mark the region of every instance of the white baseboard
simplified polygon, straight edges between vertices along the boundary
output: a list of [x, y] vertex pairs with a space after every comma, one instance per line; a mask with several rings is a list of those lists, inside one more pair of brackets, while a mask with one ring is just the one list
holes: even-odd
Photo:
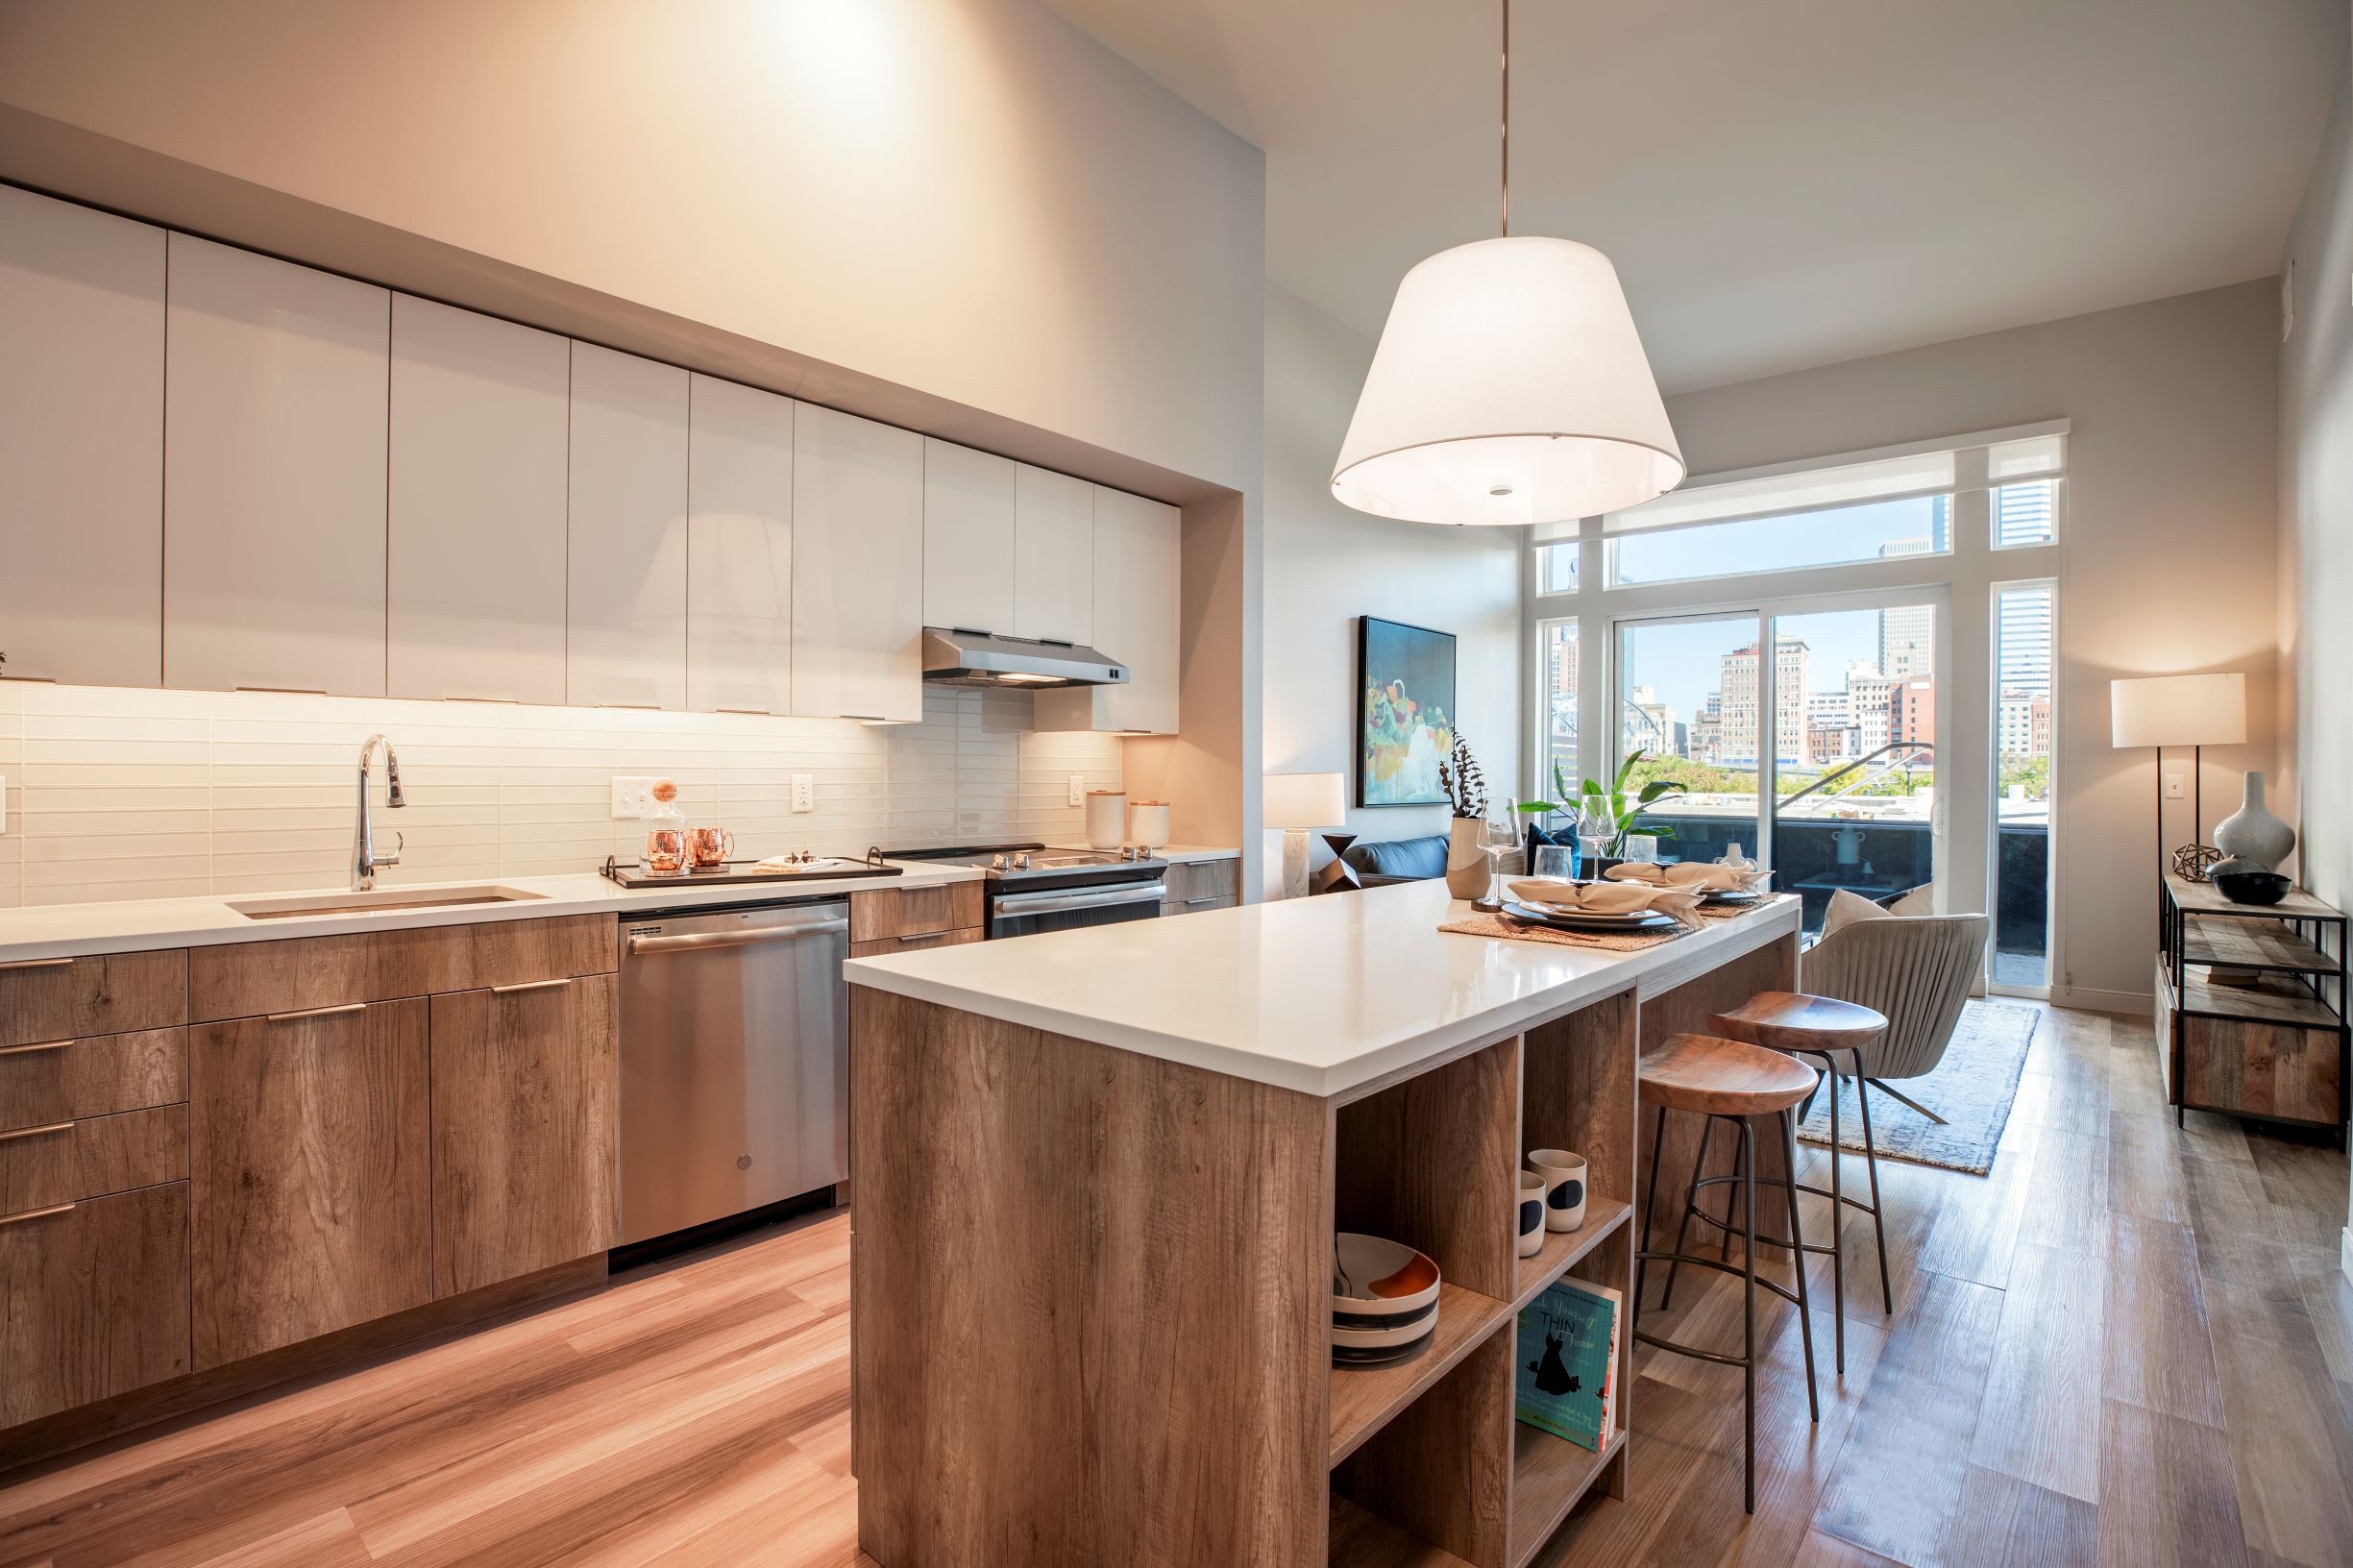
[[2052, 987], [2049, 1002], [2055, 1007], [2145, 1017], [2153, 1016], [2153, 1000], [2148, 992], [2087, 988]]

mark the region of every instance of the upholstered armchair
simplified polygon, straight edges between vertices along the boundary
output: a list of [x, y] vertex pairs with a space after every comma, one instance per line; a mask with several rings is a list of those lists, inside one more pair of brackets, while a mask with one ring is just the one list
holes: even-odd
[[1851, 920], [1826, 935], [1802, 955], [1800, 990], [1873, 1008], [1889, 1019], [1886, 1033], [1876, 1044], [1860, 1050], [1860, 1076], [1883, 1091], [1941, 1124], [1944, 1118], [1890, 1087], [1884, 1080], [1919, 1078], [1934, 1070], [1946, 1050], [1970, 992], [1980, 973], [1990, 920], [1986, 915], [1905, 916]]

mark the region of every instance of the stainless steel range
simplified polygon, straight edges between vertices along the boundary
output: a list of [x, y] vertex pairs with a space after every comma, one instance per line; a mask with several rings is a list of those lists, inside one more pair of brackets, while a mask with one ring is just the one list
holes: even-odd
[[987, 936], [993, 939], [1154, 918], [1161, 914], [1166, 862], [1136, 858], [1133, 853], [1050, 847], [1037, 843], [882, 851], [885, 859], [960, 865], [982, 870], [986, 879]]

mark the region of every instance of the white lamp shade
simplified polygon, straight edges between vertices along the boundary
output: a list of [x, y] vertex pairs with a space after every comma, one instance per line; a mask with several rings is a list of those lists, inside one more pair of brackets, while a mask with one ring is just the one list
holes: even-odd
[[1411, 269], [1399, 287], [1333, 476], [1332, 492], [1343, 503], [1371, 514], [1435, 524], [1512, 526], [1580, 518], [1637, 505], [1679, 485], [1686, 470], [1617, 276], [1607, 257], [1588, 246], [1558, 238], [1525, 236], [1480, 241], [1433, 255]]
[[1345, 820], [1344, 776], [1338, 773], [1264, 774], [1263, 783], [1263, 825], [1268, 828], [1304, 829], [1339, 826]]
[[2112, 680], [2112, 745], [2117, 747], [2221, 745], [2243, 744], [2245, 739], [2245, 674], [2231, 672]]

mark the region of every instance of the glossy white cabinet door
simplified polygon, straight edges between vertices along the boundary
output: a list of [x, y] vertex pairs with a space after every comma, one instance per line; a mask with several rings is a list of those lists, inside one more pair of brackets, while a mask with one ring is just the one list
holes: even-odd
[[164, 494], [164, 677], [168, 686], [199, 689], [269, 688], [376, 696], [384, 693], [387, 391], [390, 295], [385, 289], [174, 233], [168, 238]]
[[565, 603], [570, 344], [564, 337], [411, 296], [393, 296], [387, 561], [386, 671], [389, 696], [430, 699], [463, 698], [560, 705], [565, 700]]
[[783, 714], [791, 711], [794, 402], [779, 395], [697, 374], [690, 379], [687, 707], [697, 711], [741, 711]]
[[1180, 674], [1179, 630], [1182, 580], [1181, 513], [1176, 507], [1103, 487], [1094, 488], [1093, 591], [1096, 641], [1101, 651], [1127, 662], [1131, 681], [1121, 685], [1039, 693], [1034, 704], [1041, 730], [1091, 730], [1157, 734], [1178, 733]]
[[88, 684], [153, 687], [161, 680], [162, 428], [165, 237], [162, 230], [0, 184], [0, 674]]
[[1016, 626], [1016, 576], [1017, 464], [1012, 460], [928, 437], [924, 439], [923, 625], [1013, 634]]
[[572, 349], [567, 625], [567, 699], [572, 705], [678, 708], [685, 706], [687, 578], [688, 373], [681, 369], [575, 340]]
[[[1084, 480], [1021, 463], [1017, 468], [1016, 541], [1014, 554], [1016, 593], [1015, 633], [1019, 636], [1091, 645], [1096, 634], [1094, 611], [1094, 486]], [[1116, 660], [1133, 656], [1116, 648], [1101, 649]]]
[[795, 515], [793, 706], [795, 714], [913, 723], [922, 719], [920, 647], [923, 601], [923, 438], [912, 432], [810, 404], [801, 404], [795, 420]]

